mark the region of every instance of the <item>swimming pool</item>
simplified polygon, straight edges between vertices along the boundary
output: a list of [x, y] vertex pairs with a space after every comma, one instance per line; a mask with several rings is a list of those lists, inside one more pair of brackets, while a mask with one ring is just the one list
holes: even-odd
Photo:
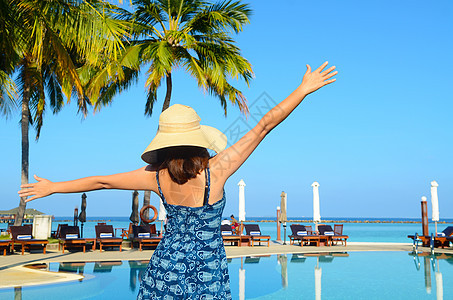
[[[338, 252], [334, 253], [294, 254], [236, 258], [229, 260], [229, 269], [233, 299], [244, 299], [444, 299], [451, 298], [453, 290], [453, 256], [443, 254], [434, 256], [414, 256], [406, 252]], [[0, 299], [13, 299], [20, 292], [22, 299], [134, 299], [138, 291], [140, 277], [147, 265], [147, 261], [123, 261], [120, 262], [64, 263], [50, 263], [45, 267], [49, 270], [82, 273], [87, 277], [82, 281], [22, 288], [0, 290]]]

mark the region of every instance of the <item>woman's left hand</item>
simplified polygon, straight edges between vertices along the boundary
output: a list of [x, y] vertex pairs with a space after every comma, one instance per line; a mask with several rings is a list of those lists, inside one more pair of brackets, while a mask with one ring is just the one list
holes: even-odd
[[53, 182], [46, 179], [38, 177], [39, 176], [34, 175], [34, 179], [38, 181], [36, 183], [32, 183], [21, 185], [21, 189], [18, 193], [20, 197], [24, 197], [33, 196], [24, 201], [27, 202], [53, 194], [51, 186], [52, 187]]

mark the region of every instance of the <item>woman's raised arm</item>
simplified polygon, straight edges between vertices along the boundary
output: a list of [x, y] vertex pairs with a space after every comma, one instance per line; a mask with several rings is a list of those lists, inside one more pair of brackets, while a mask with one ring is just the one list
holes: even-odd
[[237, 142], [214, 157], [211, 161], [211, 167], [216, 174], [217, 178], [225, 180], [235, 172], [246, 160], [268, 133], [286, 118], [302, 101], [306, 96], [322, 87], [335, 81], [332, 77], [337, 74], [334, 66], [326, 69], [328, 62], [324, 62], [319, 68], [312, 72], [311, 67], [307, 64], [307, 70], [303, 77], [301, 85], [289, 95], [289, 96], [263, 116], [256, 126], [246, 134]]
[[21, 190], [18, 192], [20, 197], [30, 197], [25, 201], [27, 202], [56, 193], [74, 193], [81, 192], [104, 189], [142, 190], [148, 190], [157, 191], [157, 185], [155, 175], [155, 170], [151, 170], [151, 166], [148, 166], [129, 172], [105, 176], [95, 176], [62, 182], [53, 182], [35, 175], [33, 176], [38, 182], [21, 185]]

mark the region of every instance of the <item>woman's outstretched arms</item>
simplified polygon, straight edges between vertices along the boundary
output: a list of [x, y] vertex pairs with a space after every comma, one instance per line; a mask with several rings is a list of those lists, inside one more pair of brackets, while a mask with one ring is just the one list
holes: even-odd
[[211, 166], [219, 179], [225, 180], [235, 172], [245, 161], [268, 133], [286, 118], [302, 101], [306, 96], [322, 87], [335, 81], [332, 77], [337, 74], [334, 66], [326, 69], [328, 62], [324, 62], [319, 68], [312, 72], [311, 67], [307, 64], [307, 70], [303, 77], [302, 84], [285, 99], [267, 113], [263, 117], [255, 127], [246, 134], [237, 142], [214, 157], [211, 161]]
[[144, 190], [150, 190], [157, 191], [157, 186], [154, 169], [153, 171], [150, 166], [148, 166], [129, 172], [105, 176], [95, 176], [62, 182], [53, 182], [35, 175], [33, 176], [38, 182], [21, 185], [21, 190], [18, 192], [20, 197], [31, 197], [26, 200], [27, 202], [56, 193], [74, 193], [81, 192], [104, 189]]

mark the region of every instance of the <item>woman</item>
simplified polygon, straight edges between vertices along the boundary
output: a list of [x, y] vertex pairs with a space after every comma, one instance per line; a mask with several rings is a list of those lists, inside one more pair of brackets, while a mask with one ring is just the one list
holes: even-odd
[[239, 223], [235, 218], [233, 214], [230, 216], [231, 220], [231, 226], [232, 230], [236, 233], [234, 234], [238, 234], [240, 233], [239, 230], [240, 230], [239, 227]]
[[[300, 86], [262, 118], [257, 125], [232, 146], [226, 149], [226, 138], [221, 132], [211, 127], [199, 125], [200, 118], [190, 106], [174, 105], [160, 115], [158, 133], [144, 152], [141, 158], [150, 165], [131, 172], [111, 175], [90, 177], [64, 182], [53, 182], [35, 175], [36, 183], [22, 185], [18, 194], [22, 197], [32, 196], [26, 202], [57, 193], [69, 193], [105, 189], [151, 190], [160, 195], [167, 210], [168, 223], [166, 233], [153, 255], [141, 283], [138, 299], [231, 299], [225, 251], [220, 233], [220, 223], [225, 202], [224, 183], [246, 160], [268, 133], [287, 117], [302, 101], [309, 94], [326, 85], [335, 81], [332, 77], [337, 74], [334, 67], [327, 68], [327, 61], [312, 73], [309, 64]], [[210, 158], [206, 149], [211, 149], [219, 153]]]

